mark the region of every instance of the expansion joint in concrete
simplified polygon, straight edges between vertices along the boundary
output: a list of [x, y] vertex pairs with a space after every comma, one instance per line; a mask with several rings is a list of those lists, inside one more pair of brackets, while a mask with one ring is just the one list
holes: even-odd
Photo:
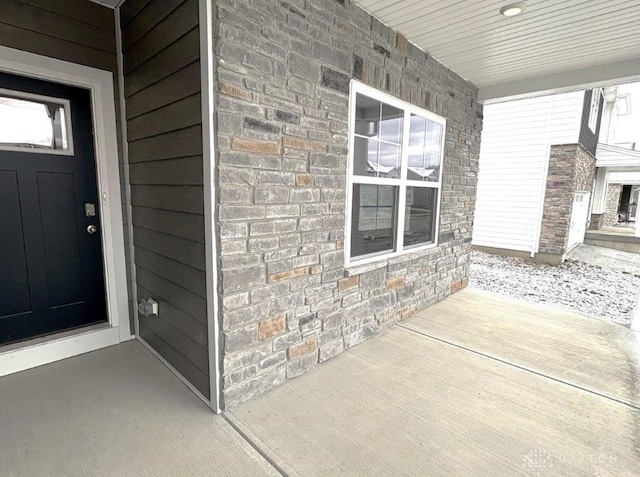
[[640, 412], [640, 407], [634, 404], [619, 398], [561, 379], [555, 377], [535, 370], [531, 368], [481, 352], [465, 346], [413, 329], [399, 322], [396, 326], [429, 339], [443, 343], [474, 354], [521, 370], [571, 387], [621, 404], [629, 407]]

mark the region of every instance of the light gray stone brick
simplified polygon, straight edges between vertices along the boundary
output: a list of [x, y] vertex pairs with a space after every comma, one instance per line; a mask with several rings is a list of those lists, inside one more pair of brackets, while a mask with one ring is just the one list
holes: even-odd
[[[239, 342], [248, 348], [225, 355], [223, 377], [225, 402], [229, 407], [304, 371], [392, 325], [405, 307], [422, 308], [450, 294], [452, 283], [461, 281], [467, 274], [477, 178], [482, 106], [475, 101], [476, 89], [410, 43], [396, 47], [397, 33], [351, 2], [290, 0], [286, 2], [262, 2], [258, 0], [220, 0], [217, 5], [221, 39], [217, 53], [221, 85], [218, 116], [219, 182], [220, 189], [219, 224], [221, 251], [235, 254], [221, 256], [223, 317], [229, 312]], [[344, 267], [345, 213], [348, 146], [348, 82], [352, 77], [430, 110], [447, 118], [447, 124], [440, 218], [440, 245], [433, 249], [361, 266]], [[242, 341], [240, 331], [276, 313], [286, 315], [286, 333], [265, 344]], [[269, 139], [269, 154], [231, 150], [234, 139]], [[297, 355], [293, 362], [286, 359], [288, 349], [314, 337], [318, 347], [308, 355]], [[356, 284], [339, 292], [339, 281], [358, 275]], [[404, 284], [387, 291], [387, 280], [403, 278]], [[267, 283], [267, 276], [281, 274], [274, 283]], [[283, 144], [279, 154], [273, 143]]]
[[271, 370], [268, 370], [252, 379], [226, 389], [224, 393], [225, 401], [225, 406], [232, 407], [266, 391], [282, 383], [287, 377], [287, 368], [283, 367], [277, 367]]
[[333, 357], [342, 352], [345, 348], [343, 340], [341, 338], [334, 341], [328, 343], [324, 345], [319, 348], [319, 362], [323, 362]]
[[273, 220], [254, 222], [250, 224], [250, 236], [270, 235], [286, 233], [295, 231], [297, 227], [297, 221], [294, 219], [281, 219], [279, 220]]
[[317, 352], [292, 362], [289, 362], [287, 366], [287, 378], [291, 378], [296, 377], [300, 375], [314, 367], [318, 362], [318, 356]]
[[297, 53], [290, 52], [288, 61], [289, 73], [299, 78], [317, 83], [320, 79], [320, 65], [315, 61]]
[[252, 324], [243, 328], [232, 330], [224, 333], [224, 351], [227, 353], [231, 353], [240, 350], [245, 349], [258, 342], [258, 328], [256, 324]]
[[301, 341], [301, 335], [297, 327], [295, 330], [283, 335], [278, 337], [273, 340], [273, 350], [276, 352], [281, 350], [285, 350]]

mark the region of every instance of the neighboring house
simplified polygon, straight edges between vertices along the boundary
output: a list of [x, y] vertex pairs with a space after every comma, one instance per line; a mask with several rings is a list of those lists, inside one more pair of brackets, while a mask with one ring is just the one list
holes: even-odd
[[572, 248], [583, 241], [587, 226], [590, 198], [595, 176], [595, 155], [604, 101], [601, 88], [485, 105], [478, 182], [478, 193], [473, 234], [473, 246], [492, 252], [532, 257], [537, 260], [552, 263], [561, 263]]
[[597, 231], [604, 226], [616, 225], [622, 223], [635, 222], [635, 236], [640, 237], [637, 217], [638, 213], [638, 190], [640, 183], [640, 133], [638, 126], [640, 122], [640, 83], [631, 83], [605, 88], [606, 103], [602, 123], [602, 128], [596, 153], [597, 161], [597, 175], [592, 206], [590, 228]]
[[[4, 0], [0, 26], [0, 111], [11, 126], [0, 139], [0, 239], [0, 374], [6, 374], [138, 337], [216, 411], [232, 406], [300, 374], [467, 285], [483, 107], [476, 102], [477, 89], [350, 1], [263, 2], [244, 0], [127, 0], [115, 11], [85, 0]], [[577, 156], [590, 161], [589, 147], [579, 146], [577, 129], [560, 137], [575, 145], [556, 149], [559, 162]], [[541, 157], [530, 163], [523, 158], [513, 161], [543, 175]], [[570, 114], [581, 108], [582, 95], [568, 95]], [[149, 298], [158, 302], [158, 316], [137, 313], [138, 301], [145, 314], [154, 310]], [[587, 181], [587, 172], [575, 172], [568, 180]]]

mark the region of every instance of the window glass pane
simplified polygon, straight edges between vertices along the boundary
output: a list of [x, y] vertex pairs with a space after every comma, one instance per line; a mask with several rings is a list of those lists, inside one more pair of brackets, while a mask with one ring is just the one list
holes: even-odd
[[426, 119], [416, 115], [411, 116], [407, 172], [407, 180], [432, 181], [438, 182], [439, 178], [439, 171], [441, 160], [441, 147], [443, 135], [443, 128], [441, 124]]
[[404, 230], [404, 248], [413, 246], [429, 244], [434, 242], [436, 210], [437, 189], [422, 187], [412, 187], [408, 186], [406, 194], [405, 219]]
[[[428, 172], [424, 170], [424, 155], [426, 136], [426, 127], [427, 121], [425, 118], [412, 114], [410, 121], [410, 131], [408, 157], [408, 164], [407, 178], [410, 180], [423, 180], [423, 175]], [[432, 170], [427, 173], [432, 173]]]
[[377, 177], [378, 149], [379, 142], [359, 137], [354, 137], [354, 150], [353, 159], [354, 157], [353, 171], [354, 175]]
[[353, 207], [351, 227], [351, 257], [357, 257], [384, 252], [391, 252], [395, 250], [395, 237], [396, 210], [398, 187], [390, 186], [382, 186], [359, 184], [353, 184]]
[[402, 128], [404, 115], [404, 111], [384, 103], [382, 105], [382, 111], [380, 131], [380, 139], [384, 141], [400, 144], [402, 141]]
[[421, 180], [438, 182], [439, 178], [439, 173], [441, 162], [441, 149], [444, 131], [443, 125], [429, 120], [427, 122], [425, 147], [424, 168]]
[[400, 166], [401, 156], [400, 158], [401, 147], [385, 143], [380, 143], [380, 151], [377, 169], [378, 177], [391, 178], [400, 178]]
[[379, 126], [381, 110], [381, 102], [360, 94], [358, 94], [356, 100], [356, 112], [355, 133], [364, 136], [371, 138], [379, 138]]
[[65, 150], [69, 149], [65, 111], [64, 105], [51, 102], [42, 102], [34, 100], [18, 99], [0, 94], [0, 146], [15, 148]]
[[400, 178], [401, 146], [398, 146], [355, 136], [354, 141], [354, 157], [353, 171], [354, 175], [374, 177], [395, 178]]

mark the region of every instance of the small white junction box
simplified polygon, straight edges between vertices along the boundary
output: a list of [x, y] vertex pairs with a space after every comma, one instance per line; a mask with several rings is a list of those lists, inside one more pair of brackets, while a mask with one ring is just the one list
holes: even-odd
[[138, 305], [138, 310], [140, 314], [146, 317], [152, 315], [158, 315], [159, 310], [157, 301], [151, 298], [141, 299]]

